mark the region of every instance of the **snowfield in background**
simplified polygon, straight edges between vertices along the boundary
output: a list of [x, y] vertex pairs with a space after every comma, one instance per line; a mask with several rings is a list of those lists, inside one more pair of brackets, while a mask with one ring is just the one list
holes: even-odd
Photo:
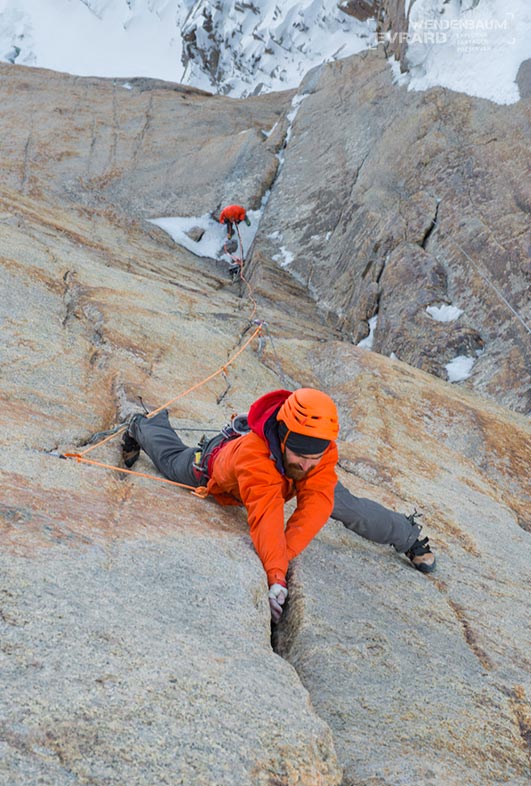
[[[374, 44], [374, 21], [362, 23], [338, 9], [336, 0], [300, 0], [296, 2], [279, 3], [274, 0], [255, 0], [251, 3], [239, 4], [230, 0], [123, 0], [0, 0], [0, 60], [87, 76], [131, 78], [141, 76], [188, 84], [210, 91], [239, 96], [287, 89], [298, 85], [307, 71], [324, 61], [348, 56]], [[196, 59], [183, 64], [183, 56], [195, 38]], [[219, 59], [214, 76], [205, 67], [205, 61], [213, 61]]]
[[144, 76], [178, 82], [182, 71], [181, 60], [182, 45], [176, 8], [182, 8], [181, 14], [186, 15], [190, 2], [159, 0], [51, 0], [0, 0], [0, 59], [23, 65], [40, 67], [83, 76], [116, 77]]
[[[373, 19], [363, 23], [340, 11], [336, 0], [302, 0], [280, 3], [276, 0], [255, 0], [251, 3], [236, 3], [231, 0], [105, 0], [0, 0], [0, 60], [80, 75], [124, 78], [142, 76], [187, 84], [236, 97], [297, 87], [308, 70], [324, 62], [349, 56], [379, 43]], [[407, 37], [410, 73], [402, 76], [394, 60], [392, 65], [397, 81], [420, 91], [438, 85], [501, 103], [511, 103], [519, 99], [515, 77], [522, 61], [531, 57], [531, 0], [409, 0], [410, 29], [392, 34]]]
[[186, 39], [196, 37], [197, 47], [205, 59], [209, 60], [209, 53], [216, 52], [216, 79], [213, 83], [199, 57], [189, 61], [184, 76], [186, 82], [205, 89], [240, 96], [282, 90], [299, 85], [308, 70], [325, 62], [349, 56], [374, 45], [375, 21], [361, 22], [339, 10], [337, 0], [300, 0], [282, 3], [275, 0], [256, 0], [243, 4], [236, 3], [232, 0], [198, 0], [183, 27], [183, 34]]
[[524, 60], [531, 58], [531, 0], [445, 0], [411, 0], [405, 4], [410, 8], [407, 59], [409, 71], [402, 75], [397, 64], [393, 64], [396, 81], [414, 90], [425, 90], [431, 87], [440, 86], [503, 104], [513, 103], [519, 100], [519, 92], [515, 80], [519, 67]]

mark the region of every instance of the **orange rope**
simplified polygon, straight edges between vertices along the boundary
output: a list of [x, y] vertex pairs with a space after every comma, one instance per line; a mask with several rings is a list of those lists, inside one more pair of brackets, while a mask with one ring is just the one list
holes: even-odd
[[262, 326], [260, 323], [251, 336], [229, 360], [229, 361], [213, 373], [200, 382], [194, 385], [155, 410], [150, 413], [148, 417], [156, 414], [162, 410], [169, 407], [173, 403], [179, 399], [192, 392], [218, 375], [225, 372], [228, 366], [235, 361], [238, 356], [243, 353], [246, 348], [262, 330]]
[[190, 490], [193, 494], [202, 498], [206, 498], [208, 494], [206, 487], [202, 486], [196, 487], [180, 483], [161, 477], [135, 471], [84, 458], [83, 454], [69, 453], [62, 454], [67, 458], [74, 458], [78, 463], [83, 462], [95, 466], [137, 476], [155, 480]]
[[[148, 418], [152, 417], [168, 407], [176, 401], [189, 393], [194, 391], [214, 378], [221, 373], [225, 373], [228, 366], [235, 361], [238, 357], [262, 330], [262, 326], [260, 323], [251, 336], [227, 362], [227, 363], [210, 375], [151, 412], [147, 416]], [[128, 425], [124, 425], [123, 427], [99, 442], [87, 448], [79, 454], [71, 454], [76, 455], [83, 456], [112, 439], [126, 429]]]
[[[61, 454], [66, 458], [75, 459], [77, 463], [85, 463], [102, 468], [154, 480], [190, 490], [192, 494], [205, 499], [208, 495], [207, 487], [203, 486], [195, 487], [170, 480], [166, 478], [123, 468], [85, 458], [86, 454], [109, 441], [126, 430], [128, 423], [124, 425], [102, 440], [79, 453], [69, 453]], [[255, 321], [257, 326], [253, 333], [232, 357], [222, 366], [207, 377], [176, 396], [147, 415], [149, 419], [181, 398], [202, 386], [220, 374], [227, 375], [227, 367], [235, 361], [246, 348], [262, 331], [262, 323]], [[247, 285], [251, 294], [251, 287], [242, 274], [243, 259], [237, 261], [240, 267], [240, 275]], [[257, 307], [254, 298], [249, 294], [254, 304], [252, 316], [256, 313]], [[238, 228], [238, 234], [243, 254], [243, 246]]]
[[243, 270], [245, 259], [243, 243], [240, 232], [239, 225], [236, 223], [236, 230], [237, 232], [241, 250], [241, 257], [237, 257], [229, 252], [227, 250], [226, 243], [224, 249], [228, 256], [238, 265], [240, 278], [245, 284], [247, 288], [249, 298], [254, 306], [249, 319], [252, 323], [258, 308], [257, 303], [253, 295], [253, 290], [250, 283], [243, 274]]

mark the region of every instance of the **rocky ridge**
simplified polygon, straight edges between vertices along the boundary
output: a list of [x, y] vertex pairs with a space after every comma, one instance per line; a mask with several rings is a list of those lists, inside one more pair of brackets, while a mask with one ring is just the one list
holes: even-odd
[[[352, 152], [334, 124], [328, 127], [329, 147], [319, 145], [316, 100], [339, 111], [355, 80], [370, 115], [372, 102], [394, 99], [379, 59], [356, 58], [313, 75], [296, 118], [290, 122], [293, 92], [237, 101], [143, 79], [126, 89], [119, 80], [84, 79], [15, 67], [1, 68], [3, 165], [0, 211], [3, 345], [0, 528], [2, 534], [0, 614], [3, 681], [0, 783], [10, 784], [198, 784], [241, 786], [462, 783], [527, 785], [531, 772], [530, 644], [528, 618], [531, 429], [524, 415], [493, 400], [479, 397], [473, 381], [456, 387], [406, 363], [353, 345], [354, 309], [340, 322], [327, 304], [357, 282], [346, 277], [316, 310], [316, 291], [297, 257], [292, 267], [275, 264], [281, 230], [287, 249], [307, 254], [303, 217], [316, 215], [307, 180], [295, 179], [314, 151], [319, 175], [333, 177], [332, 150], [345, 150], [337, 168], [348, 174]], [[287, 385], [321, 385], [337, 400], [341, 412], [340, 476], [353, 491], [405, 512], [417, 506], [438, 552], [439, 570], [431, 579], [414, 572], [404, 557], [362, 541], [331, 521], [293, 566], [289, 611], [271, 646], [263, 571], [250, 543], [243, 511], [224, 509], [163, 484], [62, 460], [58, 453], [87, 449], [94, 435], [117, 424], [140, 393], [148, 406], [156, 407], [223, 367], [249, 334], [249, 319], [266, 320], [268, 335], [253, 342], [223, 374], [171, 405], [172, 421], [191, 442], [269, 389]], [[270, 193], [250, 261], [252, 289], [230, 281], [224, 263], [196, 257], [145, 220], [158, 215], [201, 215], [232, 199], [236, 195], [255, 208]], [[92, 452], [95, 460], [113, 464], [120, 458], [116, 439]], [[420, 222], [412, 236], [418, 255], [429, 224]], [[419, 214], [418, 197], [401, 205], [408, 217]], [[323, 272], [331, 269], [332, 248], [322, 243]], [[382, 211], [392, 209], [386, 189], [381, 186]], [[345, 255], [356, 235], [347, 222]], [[487, 308], [477, 293], [476, 318]], [[284, 221], [284, 208], [292, 211], [292, 231]], [[501, 324], [501, 340], [510, 343], [511, 333]], [[151, 474], [151, 464], [143, 458], [138, 469]], [[351, 145], [362, 144], [355, 124]], [[347, 176], [341, 194], [353, 188]]]

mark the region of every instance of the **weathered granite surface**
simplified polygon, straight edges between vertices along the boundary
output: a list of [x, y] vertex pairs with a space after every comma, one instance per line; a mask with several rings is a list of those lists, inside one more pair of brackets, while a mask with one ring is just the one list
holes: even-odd
[[531, 59], [527, 59], [521, 63], [515, 80], [518, 85], [520, 95], [522, 99], [531, 99]]
[[491, 405], [477, 408], [478, 400], [464, 393], [448, 397], [448, 386], [420, 373], [403, 375], [404, 365], [355, 348], [336, 356], [329, 347], [309, 352], [315, 374], [328, 380], [335, 397], [343, 406], [343, 423], [352, 424], [341, 447], [341, 478], [358, 496], [378, 497], [387, 504], [408, 514], [415, 507], [423, 513], [424, 527], [438, 547], [439, 569], [429, 580], [409, 569], [403, 556], [350, 535], [338, 522], [331, 523], [293, 564], [289, 613], [277, 633], [276, 648], [293, 664], [312, 697], [316, 710], [331, 726], [338, 756], [344, 767], [344, 784], [465, 784], [472, 786], [507, 783], [524, 786], [531, 774], [531, 632], [529, 624], [531, 489], [528, 470], [531, 457], [531, 430], [526, 419]]
[[41, 69], [27, 69], [0, 64], [3, 106], [0, 128], [3, 138], [3, 183], [23, 194], [60, 200], [80, 207], [124, 213], [128, 218], [213, 213], [237, 198], [257, 209], [278, 168], [277, 152], [282, 125], [267, 138], [263, 132], [271, 131], [289, 104], [291, 92], [246, 99], [245, 103], [177, 84], [147, 79], [100, 79], [82, 78]]
[[[477, 361], [464, 385], [522, 413], [531, 412], [531, 258], [529, 141], [531, 129], [529, 99], [507, 107], [442, 89], [414, 93], [394, 85], [390, 68], [380, 50], [343, 60], [311, 73], [301, 87], [283, 164], [268, 202], [256, 246], [258, 261], [255, 281], [265, 292], [271, 286], [268, 260], [279, 263], [311, 292], [320, 310], [345, 338], [357, 343], [369, 333], [368, 318], [378, 316], [372, 349], [398, 358], [447, 380], [446, 364], [461, 354]], [[452, 304], [464, 312], [455, 322], [436, 322], [426, 311], [426, 306]]]
[[407, 14], [405, 0], [380, 0], [377, 17], [378, 23], [378, 31], [383, 38], [388, 33], [388, 40], [384, 43], [386, 54], [393, 57], [400, 62], [400, 67], [402, 71], [407, 70], [406, 60], [407, 48], [407, 35], [409, 28], [409, 15], [416, 0], [414, 0], [407, 5]]
[[[531, 777], [529, 624], [531, 431], [526, 417], [401, 362], [352, 346], [317, 312], [303, 285], [271, 260], [263, 229], [254, 256], [256, 313], [246, 286], [231, 283], [222, 265], [187, 252], [142, 219], [161, 206], [151, 177], [180, 156], [170, 118], [183, 101], [180, 87], [143, 83], [130, 92], [105, 80], [87, 80], [15, 67], [2, 71], [3, 177], [0, 189], [1, 350], [0, 559], [0, 783], [11, 786], [198, 784], [212, 786], [441, 785], [501, 783], [521, 786]], [[85, 449], [95, 433], [113, 427], [140, 394], [149, 407], [158, 407], [224, 366], [248, 335], [250, 315], [268, 322], [269, 338], [254, 341], [222, 375], [173, 403], [170, 417], [191, 443], [269, 389], [291, 385], [321, 385], [339, 401], [341, 478], [354, 492], [407, 512], [418, 507], [438, 555], [439, 571], [429, 578], [416, 573], [404, 557], [364, 542], [332, 521], [294, 564], [289, 612], [277, 642], [282, 658], [272, 650], [263, 570], [251, 546], [243, 511], [227, 510], [155, 481], [61, 460], [56, 453]], [[204, 132], [201, 106], [218, 117], [216, 128], [277, 122], [283, 129], [291, 95], [236, 102], [193, 93], [184, 121], [196, 139]], [[232, 156], [220, 156], [211, 190], [192, 187], [167, 202], [167, 214], [184, 212], [189, 195], [196, 215], [225, 199], [224, 183], [240, 171]], [[275, 169], [277, 139], [256, 137], [244, 198], [264, 188], [264, 159]], [[187, 141], [181, 152], [189, 175], [207, 182], [202, 147]], [[118, 437], [89, 454], [99, 462], [116, 463], [119, 454]], [[154, 137], [139, 134], [139, 113], [149, 110]], [[106, 162], [121, 162], [114, 186], [106, 183]], [[98, 150], [98, 167], [88, 167], [90, 144]], [[144, 457], [138, 470], [153, 472]], [[78, 114], [69, 110], [76, 95]]]
[[341, 0], [343, 1], [338, 3], [339, 8], [346, 13], [362, 21], [365, 21], [377, 15], [379, 3], [374, 0]]
[[[173, 487], [59, 459], [56, 452], [84, 449], [93, 434], [114, 425], [139, 393], [150, 407], [163, 403], [224, 365], [237, 348], [249, 306], [192, 255], [171, 250], [134, 226], [126, 232], [99, 218], [96, 243], [91, 220], [38, 202], [3, 191], [0, 227], [2, 242], [2, 434], [0, 513], [0, 570], [1, 682], [0, 783], [8, 785], [36, 783], [65, 786], [75, 783], [110, 784], [296, 784], [339, 784], [340, 772], [329, 728], [315, 713], [295, 671], [271, 650], [269, 609], [263, 570], [252, 548], [242, 511], [222, 509]], [[258, 358], [259, 341], [255, 341], [234, 369], [226, 369], [231, 388], [219, 407], [215, 401], [227, 386], [221, 375], [171, 409], [176, 425], [201, 429], [222, 425], [263, 391], [278, 386], [278, 379]], [[113, 464], [119, 460], [118, 437], [86, 457]], [[154, 472], [147, 459], [137, 464], [140, 471]], [[193, 431], [187, 434], [192, 445], [201, 435]], [[135, 262], [126, 262], [134, 248]]]

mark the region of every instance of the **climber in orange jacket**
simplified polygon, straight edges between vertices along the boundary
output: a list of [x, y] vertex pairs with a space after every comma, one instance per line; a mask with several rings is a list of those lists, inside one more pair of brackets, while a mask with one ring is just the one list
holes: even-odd
[[[220, 503], [226, 505], [244, 505], [247, 510], [251, 537], [265, 570], [269, 586], [269, 600], [273, 621], [279, 621], [288, 592], [286, 576], [289, 561], [302, 551], [324, 524], [329, 516], [360, 536], [376, 543], [387, 544], [408, 557], [415, 569], [423, 573], [432, 573], [437, 564], [427, 536], [419, 540], [422, 527], [415, 519], [415, 513], [408, 516], [389, 509], [374, 501], [356, 497], [336, 479], [334, 468], [337, 460], [336, 439], [339, 427], [335, 404], [328, 395], [313, 389], [303, 388], [294, 392], [279, 390], [264, 395], [252, 405], [247, 416], [241, 416], [209, 440], [203, 442], [196, 448], [186, 446], [170, 425], [166, 409], [151, 417], [139, 413], [133, 416], [122, 441], [123, 459], [126, 466], [131, 468], [143, 448], [161, 472], [169, 479], [195, 487], [206, 485], [208, 492]], [[295, 496], [297, 500], [296, 508], [284, 527], [284, 503]]]
[[230, 205], [224, 208], [221, 213], [219, 219], [220, 223], [225, 224], [227, 228], [227, 239], [229, 240], [232, 238], [234, 230], [234, 224], [238, 225], [243, 220], [249, 227], [251, 222], [247, 215], [244, 207], [234, 204], [236, 205]]
[[[337, 481], [335, 471], [338, 455], [335, 442], [339, 429], [336, 405], [326, 393], [310, 388], [302, 388], [294, 392], [279, 390], [264, 395], [251, 406], [247, 418], [248, 432], [227, 428], [198, 448], [187, 447], [171, 427], [166, 409], [152, 417], [141, 414], [133, 415], [122, 443], [125, 466], [132, 466], [142, 447], [166, 478], [194, 486], [206, 485], [209, 493], [222, 505], [242, 505], [246, 507], [252, 541], [266, 573], [269, 589], [268, 597], [273, 621], [279, 621], [288, 592], [286, 576], [290, 560], [302, 551], [328, 520], [334, 505], [334, 491]], [[284, 520], [284, 503], [296, 496], [297, 506], [285, 525]]]

